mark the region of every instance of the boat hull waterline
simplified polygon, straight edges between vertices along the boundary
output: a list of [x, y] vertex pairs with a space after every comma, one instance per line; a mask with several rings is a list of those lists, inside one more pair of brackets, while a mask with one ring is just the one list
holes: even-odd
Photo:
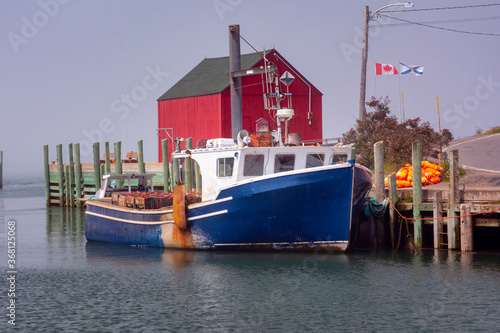
[[302, 170], [298, 172], [278, 174], [233, 185], [222, 189], [215, 200], [189, 205], [188, 210], [188, 227], [184, 230], [179, 228], [174, 222], [172, 209], [142, 210], [116, 206], [109, 203], [93, 200], [88, 202], [85, 226], [86, 240], [143, 246], [189, 249], [215, 249], [306, 250], [321, 247], [342, 251], [347, 247], [352, 223], [356, 222], [364, 204], [365, 196], [372, 183], [366, 172], [358, 165], [348, 163]]

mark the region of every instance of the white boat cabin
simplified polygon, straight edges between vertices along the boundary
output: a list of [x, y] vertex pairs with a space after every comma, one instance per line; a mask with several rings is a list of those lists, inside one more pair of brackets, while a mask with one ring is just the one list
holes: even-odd
[[181, 159], [181, 166], [184, 158], [190, 157], [199, 164], [202, 177], [202, 193], [203, 201], [215, 199], [221, 188], [229, 186], [239, 182], [250, 180], [259, 177], [271, 177], [276, 174], [285, 172], [334, 164], [350, 160], [353, 149], [351, 145], [338, 144], [334, 146], [295, 146], [261, 147], [236, 146], [232, 139], [216, 139], [209, 143], [212, 148], [194, 149], [173, 154], [174, 158]]

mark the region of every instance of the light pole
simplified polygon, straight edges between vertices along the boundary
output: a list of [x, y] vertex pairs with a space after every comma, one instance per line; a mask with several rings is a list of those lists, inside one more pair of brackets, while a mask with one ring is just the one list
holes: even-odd
[[370, 15], [369, 10], [369, 6], [364, 6], [364, 20], [363, 35], [362, 52], [361, 75], [360, 88], [359, 111], [359, 120], [362, 121], [364, 120], [366, 111], [365, 105], [366, 83], [367, 60], [368, 50], [368, 26], [371, 19], [380, 11], [386, 8], [394, 6], [403, 6], [407, 8], [414, 7], [413, 3], [409, 2], [405, 3], [400, 3], [390, 4], [382, 7], [378, 9]]

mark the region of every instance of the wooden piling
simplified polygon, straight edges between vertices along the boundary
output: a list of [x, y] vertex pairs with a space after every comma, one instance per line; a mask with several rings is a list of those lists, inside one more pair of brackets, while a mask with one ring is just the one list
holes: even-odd
[[473, 252], [473, 230], [474, 224], [472, 216], [469, 216], [471, 211], [471, 206], [468, 204], [460, 204], [461, 226], [460, 228], [461, 232], [460, 238], [461, 242], [461, 252]]
[[64, 170], [62, 152], [62, 145], [58, 143], [57, 148], [57, 153], [58, 173], [59, 193], [59, 204], [61, 207], [64, 206]]
[[199, 164], [195, 161], [194, 160], [195, 177], [195, 181], [196, 191], [201, 191], [202, 189], [202, 179]]
[[105, 172], [106, 174], [110, 174], [111, 172], [111, 165], [110, 156], [109, 143], [107, 140], [105, 143]]
[[46, 206], [50, 206], [50, 179], [49, 158], [49, 147], [50, 146], [47, 145], [43, 146], [44, 158], [44, 170], [45, 190]]
[[162, 157], [163, 175], [164, 191], [169, 191], [169, 182], [168, 184], [169, 178], [169, 173], [168, 152], [168, 139], [164, 139], [161, 141], [162, 151]]
[[[192, 191], [193, 186], [192, 175], [192, 160], [190, 157], [186, 157], [184, 162], [185, 170], [185, 179], [186, 187], [187, 191]], [[192, 138], [187, 138], [186, 141], [186, 150], [188, 150], [192, 149]]]
[[138, 159], [138, 170], [140, 174], [144, 174], [145, 172], [145, 168], [143, 152], [143, 140], [139, 140], [137, 143]]
[[3, 151], [0, 151], [0, 189], [3, 188]]
[[[422, 153], [422, 142], [419, 140], [412, 142], [412, 156], [413, 192], [413, 217], [417, 219], [421, 217], [420, 210], [420, 206], [422, 202], [422, 181], [421, 183], [422, 175], [421, 171]], [[421, 249], [423, 244], [422, 237], [422, 220], [414, 220], [414, 237], [415, 245], [417, 249]]]
[[[384, 160], [383, 145], [383, 141], [380, 141], [374, 144], [374, 160], [375, 172], [374, 179], [376, 184], [380, 189], [384, 189]], [[380, 203], [385, 199], [382, 193], [377, 190], [375, 196], [377, 202]]]
[[459, 202], [459, 193], [458, 184], [459, 176], [458, 167], [459, 169], [458, 160], [458, 150], [452, 150], [449, 155], [450, 188], [449, 201], [449, 205], [448, 216], [453, 218], [448, 218], [448, 249], [458, 249], [459, 243], [459, 223], [458, 218], [453, 216], [457, 216], [455, 212], [456, 207]]
[[[118, 174], [122, 174], [122, 168], [121, 149], [121, 141], [118, 141], [114, 143], [115, 163], [115, 173]], [[117, 180], [116, 183], [117, 187], [121, 187], [122, 186], [122, 182], [121, 180]]]
[[70, 197], [71, 197], [70, 193], [71, 193], [70, 171], [70, 167], [69, 164], [65, 166], [65, 206], [70, 206], [72, 205]]
[[73, 206], [74, 194], [75, 173], [74, 166], [73, 143], [72, 145], [71, 142], [68, 146], [69, 158], [69, 182], [70, 196], [71, 206]]
[[95, 191], [99, 190], [101, 184], [100, 165], [100, 158], [99, 143], [97, 142], [93, 144], [93, 148], [94, 170], [94, 179]]
[[441, 219], [442, 215], [442, 196], [440, 191], [436, 191], [433, 198], [433, 219], [434, 217], [433, 224], [433, 243], [434, 249], [439, 249], [443, 243], [443, 220]]
[[397, 202], [397, 188], [396, 175], [395, 173], [391, 173], [388, 179], [389, 191], [389, 199], [393, 206], [390, 207], [390, 219], [391, 247], [393, 251], [395, 248], [395, 238], [394, 240], [396, 222], [398, 217], [396, 210], [392, 207], [395, 207]]
[[175, 188], [176, 185], [179, 180], [180, 180], [179, 163], [178, 159], [175, 159], [172, 154], [171, 162], [172, 164], [172, 173], [171, 171], [172, 179], [172, 188]]
[[[77, 143], [73, 146], [74, 151], [75, 165], [75, 178], [76, 194], [76, 198], [82, 198], [82, 171], [80, 155], [80, 145], [81, 144]], [[82, 203], [79, 199], [75, 202], [77, 207], [81, 207]]]

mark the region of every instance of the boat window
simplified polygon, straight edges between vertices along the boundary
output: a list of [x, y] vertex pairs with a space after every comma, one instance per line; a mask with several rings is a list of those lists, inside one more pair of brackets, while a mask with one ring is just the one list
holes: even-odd
[[333, 163], [342, 162], [347, 162], [347, 154], [334, 154], [332, 158], [332, 165]]
[[249, 155], [245, 155], [244, 166], [244, 170], [243, 175], [246, 176], [259, 176], [263, 175], [264, 165], [264, 155], [255, 155], [251, 154]]
[[233, 156], [229, 158], [221, 158], [217, 159], [217, 177], [221, 178], [224, 177], [231, 177], [233, 172], [234, 160]]
[[308, 168], [322, 166], [324, 165], [325, 155], [323, 154], [308, 154], [306, 160], [306, 168]]
[[284, 172], [287, 171], [294, 170], [295, 156], [296, 155], [290, 154], [279, 154], [275, 155], [275, 162], [274, 173]]

